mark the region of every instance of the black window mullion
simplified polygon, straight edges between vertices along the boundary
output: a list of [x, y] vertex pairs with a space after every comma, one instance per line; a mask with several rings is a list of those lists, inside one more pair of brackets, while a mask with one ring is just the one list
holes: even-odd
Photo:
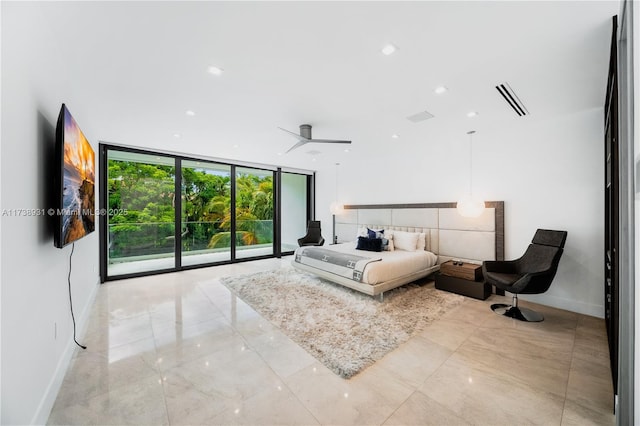
[[232, 262], [236, 260], [236, 166], [231, 164], [231, 186], [230, 190], [231, 194], [230, 205], [230, 233], [230, 253]]
[[273, 253], [278, 258], [282, 258], [281, 249], [281, 216], [282, 212], [281, 203], [281, 193], [282, 171], [279, 167], [274, 174], [274, 183], [273, 188], [274, 194], [273, 207], [274, 205], [273, 226], [274, 233], [273, 238]]
[[175, 226], [174, 233], [175, 237], [174, 239], [175, 243], [174, 252], [176, 270], [180, 270], [182, 267], [181, 261], [182, 249], [182, 161], [178, 156], [175, 160], [175, 177], [174, 181], [175, 185], [174, 204], [174, 220]]
[[[107, 148], [104, 144], [99, 144], [99, 168], [100, 172], [99, 177], [99, 197], [100, 208], [104, 211], [109, 209], [107, 191], [108, 193], [108, 173]], [[108, 215], [105, 214], [98, 217], [99, 222], [100, 242], [99, 246], [100, 268], [100, 282], [104, 283], [107, 277], [108, 236]]]
[[307, 222], [311, 220], [315, 220], [315, 171], [314, 174], [307, 177]]

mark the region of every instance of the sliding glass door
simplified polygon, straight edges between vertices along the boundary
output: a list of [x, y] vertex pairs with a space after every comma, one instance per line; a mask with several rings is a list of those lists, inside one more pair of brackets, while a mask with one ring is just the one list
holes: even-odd
[[200, 161], [183, 160], [181, 164], [182, 178], [182, 193], [181, 262], [182, 266], [206, 264], [231, 260], [231, 240], [230, 236], [231, 216], [231, 166]]
[[106, 219], [107, 271], [108, 275], [125, 275], [148, 271], [171, 269], [175, 267], [175, 162], [174, 158], [154, 155], [109, 150], [107, 154], [108, 175], [106, 188], [108, 204]]
[[290, 253], [297, 247], [297, 239], [304, 235], [311, 212], [310, 192], [312, 175], [283, 172], [279, 169], [272, 170], [189, 158], [100, 144], [100, 156], [101, 172], [100, 193], [100, 205], [106, 207], [109, 213], [100, 220], [101, 281], [123, 278], [273, 256]]
[[269, 171], [250, 168], [237, 167], [235, 175], [236, 188], [235, 193], [235, 222], [236, 236], [235, 240], [236, 258], [242, 258], [273, 255], [274, 251], [273, 243], [274, 237], [273, 221], [274, 217], [273, 171]]

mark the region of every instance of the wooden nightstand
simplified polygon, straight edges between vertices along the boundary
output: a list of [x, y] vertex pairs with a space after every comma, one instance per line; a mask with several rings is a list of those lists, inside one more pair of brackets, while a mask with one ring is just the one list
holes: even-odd
[[447, 261], [440, 266], [440, 273], [436, 275], [435, 282], [436, 289], [444, 290], [471, 297], [482, 300], [488, 298], [491, 293], [491, 285], [482, 281], [482, 266], [470, 263], [464, 263], [461, 265], [454, 265], [452, 261]]

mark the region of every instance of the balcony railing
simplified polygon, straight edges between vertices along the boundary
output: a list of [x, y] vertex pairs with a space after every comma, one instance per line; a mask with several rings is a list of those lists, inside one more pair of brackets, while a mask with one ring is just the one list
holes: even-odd
[[[175, 225], [171, 222], [147, 222], [143, 223], [127, 223], [109, 224], [108, 231], [109, 263], [112, 263], [144, 258], [149, 259], [173, 256], [175, 251]], [[231, 237], [230, 232], [219, 229], [220, 221], [192, 221], [181, 224], [182, 255], [190, 255], [228, 251], [231, 244]], [[237, 220], [236, 225], [236, 249], [267, 247], [273, 244], [273, 220], [257, 220], [247, 221]]]

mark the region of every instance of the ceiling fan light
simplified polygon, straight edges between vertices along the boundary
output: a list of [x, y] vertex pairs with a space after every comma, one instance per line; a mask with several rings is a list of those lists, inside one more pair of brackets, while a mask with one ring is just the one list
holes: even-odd
[[467, 194], [458, 200], [456, 208], [459, 214], [464, 217], [468, 217], [472, 218], [480, 216], [483, 212], [485, 208], [485, 202], [479, 198], [475, 197], [471, 194]]

